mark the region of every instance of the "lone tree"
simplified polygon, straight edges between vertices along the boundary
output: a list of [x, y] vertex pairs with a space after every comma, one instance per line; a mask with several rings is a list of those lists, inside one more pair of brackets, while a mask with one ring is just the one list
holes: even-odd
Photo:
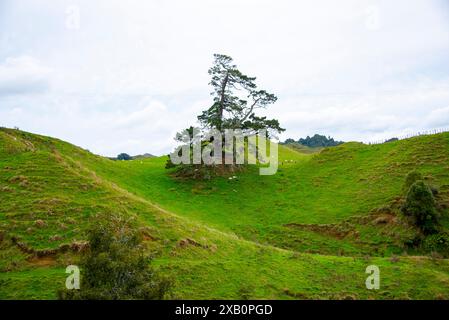
[[[213, 101], [212, 105], [201, 113], [197, 118], [201, 128], [193, 128], [192, 126], [176, 134], [175, 140], [179, 142], [186, 143], [186, 136], [190, 141], [190, 150], [194, 144], [200, 144], [202, 149], [212, 142], [214, 138], [208, 137], [207, 132], [214, 131], [221, 133], [222, 140], [222, 146], [224, 146], [226, 130], [241, 130], [242, 136], [251, 136], [266, 131], [267, 138], [273, 137], [277, 132], [278, 134], [286, 130], [281, 128], [278, 120], [256, 115], [257, 110], [264, 109], [277, 101], [277, 97], [273, 94], [258, 88], [255, 82], [256, 78], [243, 74], [233, 62], [232, 58], [226, 55], [220, 54], [215, 54], [213, 65], [208, 72], [211, 77], [209, 84], [213, 87], [211, 94]], [[175, 166], [169, 159], [165, 168], [170, 168]], [[189, 170], [196, 166], [181, 165], [181, 167]], [[221, 159], [225, 158], [225, 147], [222, 147]], [[197, 166], [194, 170], [203, 169]]]
[[214, 63], [208, 72], [211, 77], [210, 85], [214, 88], [211, 94], [213, 97], [213, 103], [211, 107], [204, 111], [197, 117], [203, 128], [214, 129], [224, 132], [225, 129], [242, 129], [246, 134], [256, 133], [260, 130], [265, 129], [268, 131], [281, 133], [286, 130], [279, 126], [278, 120], [256, 116], [255, 111], [258, 109], [262, 109], [277, 101], [277, 96], [266, 91], [258, 89], [255, 82], [256, 78], [248, 76], [239, 71], [233, 63], [233, 59], [226, 55], [218, 54], [214, 54]]

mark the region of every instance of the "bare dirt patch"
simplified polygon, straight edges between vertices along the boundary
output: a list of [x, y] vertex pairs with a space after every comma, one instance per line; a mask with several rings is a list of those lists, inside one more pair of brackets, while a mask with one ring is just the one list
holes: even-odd
[[186, 239], [182, 239], [178, 242], [177, 246], [183, 248], [190, 246], [199, 247], [206, 249], [210, 248], [209, 247], [209, 246], [201, 244], [194, 240], [189, 238], [184, 238]]
[[149, 229], [145, 227], [143, 227], [139, 230], [141, 234], [144, 241], [155, 241], [160, 240], [157, 237], [152, 234], [151, 234]]
[[397, 219], [398, 218], [394, 215], [390, 214], [380, 214], [380, 215], [376, 217], [373, 221], [373, 224], [380, 225], [392, 224], [396, 223]]
[[32, 256], [29, 260], [28, 258], [28, 262], [34, 266], [42, 267], [46, 267], [53, 266], [57, 264], [56, 257], [54, 256]]

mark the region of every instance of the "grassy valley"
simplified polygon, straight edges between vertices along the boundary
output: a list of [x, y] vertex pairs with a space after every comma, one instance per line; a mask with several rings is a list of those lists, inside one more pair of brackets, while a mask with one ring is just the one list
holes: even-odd
[[[425, 181], [439, 189], [437, 200], [442, 212], [441, 229], [449, 229], [449, 133], [430, 135], [376, 145], [366, 145], [354, 142], [317, 150], [279, 146], [279, 171], [274, 176], [259, 176], [256, 167], [250, 167], [233, 178], [226, 176], [204, 181], [198, 181], [175, 178], [164, 168], [167, 157], [142, 158], [129, 161], [114, 161], [93, 154], [63, 141], [20, 131], [1, 128], [0, 137], [0, 299], [22, 298], [56, 298], [56, 291], [64, 286], [66, 265], [76, 264], [85, 245], [86, 231], [97, 219], [106, 219], [112, 212], [134, 217], [145, 239], [146, 251], [154, 257], [154, 264], [159, 271], [176, 279], [171, 298], [204, 299], [270, 298], [275, 299], [422, 299], [449, 298], [449, 262], [442, 253], [436, 254], [424, 247], [411, 245], [419, 232], [402, 215], [399, 209], [404, 199], [403, 185], [408, 172], [418, 170], [424, 175]], [[373, 263], [381, 269], [381, 290], [367, 290], [365, 286], [365, 268]]]

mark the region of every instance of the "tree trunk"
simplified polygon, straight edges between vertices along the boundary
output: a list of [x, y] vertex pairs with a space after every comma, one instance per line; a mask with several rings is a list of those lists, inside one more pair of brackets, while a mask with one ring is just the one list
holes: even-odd
[[228, 83], [229, 75], [229, 73], [227, 73], [222, 83], [221, 94], [219, 108], [219, 125], [218, 129], [221, 133], [222, 129], [222, 123], [224, 108], [224, 101], [227, 83]]

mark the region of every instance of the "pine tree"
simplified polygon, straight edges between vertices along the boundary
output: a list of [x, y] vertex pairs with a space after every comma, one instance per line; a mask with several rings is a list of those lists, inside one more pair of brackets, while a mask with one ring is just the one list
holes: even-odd
[[211, 76], [211, 80], [209, 84], [214, 88], [211, 94], [214, 97], [212, 106], [208, 109], [202, 112], [198, 119], [203, 127], [209, 129], [216, 129], [223, 133], [225, 129], [242, 129], [245, 133], [250, 134], [256, 133], [260, 130], [264, 129], [273, 133], [285, 131], [279, 124], [278, 120], [256, 116], [255, 110], [265, 108], [278, 100], [276, 96], [264, 90], [259, 90], [255, 82], [256, 78], [248, 76], [238, 70], [231, 57], [220, 54], [214, 54], [215, 61], [213, 65], [208, 72]]

